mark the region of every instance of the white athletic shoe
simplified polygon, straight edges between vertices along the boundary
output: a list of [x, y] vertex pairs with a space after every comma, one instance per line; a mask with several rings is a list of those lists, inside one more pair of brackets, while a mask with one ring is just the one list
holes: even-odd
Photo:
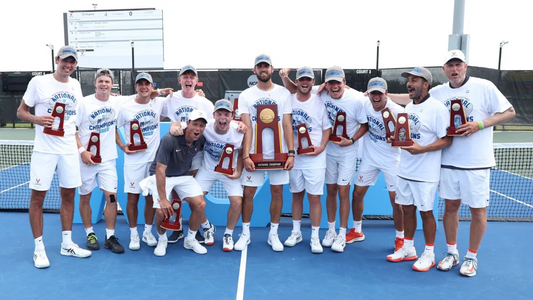
[[332, 245], [331, 244], [331, 249], [336, 252], [343, 252], [346, 244], [346, 237], [342, 235], [337, 235]]
[[135, 251], [140, 249], [140, 240], [139, 235], [133, 235], [135, 236], [130, 236], [130, 240], [129, 247], [130, 250]]
[[189, 250], [193, 250], [195, 253], [200, 254], [205, 254], [207, 253], [207, 249], [201, 245], [199, 243], [195, 238], [190, 238], [186, 237], [184, 240], [184, 248]]
[[459, 258], [457, 250], [455, 253], [446, 253], [444, 258], [438, 263], [437, 268], [438, 269], [444, 271], [448, 271], [452, 269], [455, 266], [459, 265]]
[[166, 254], [166, 252], [168, 240], [166, 240], [162, 241], [160, 238], [155, 249], [154, 250], [154, 255], [159, 257], [167, 255]]
[[67, 247], [65, 247], [62, 243], [61, 245], [61, 249], [60, 253], [61, 255], [78, 257], [79, 258], [85, 258], [91, 256], [92, 252], [91, 251], [80, 248], [78, 245], [74, 243]]
[[333, 230], [328, 230], [323, 240], [322, 241], [322, 246], [327, 247], [331, 247], [336, 237], [336, 232]]
[[48, 268], [50, 265], [50, 263], [47, 257], [46, 253], [44, 249], [40, 250], [35, 250], [33, 258], [35, 267], [40, 269], [43, 268]]
[[407, 261], [411, 261], [417, 259], [418, 257], [416, 253], [416, 248], [412, 247], [407, 248], [403, 247], [399, 249], [400, 250], [394, 252], [394, 253], [387, 256], [387, 260], [393, 262]]
[[234, 243], [231, 235], [229, 234], [225, 234], [223, 237], [223, 251], [228, 252], [232, 251], [234, 247]]
[[278, 234], [269, 234], [267, 242], [270, 246], [271, 245], [273, 251], [280, 252], [284, 250], [284, 247], [282, 243], [280, 242]]
[[296, 245], [298, 243], [302, 242], [302, 235], [300, 231], [296, 232], [292, 231], [291, 234], [284, 243], [285, 246], [292, 247]]
[[251, 243], [251, 235], [242, 233], [240, 236], [240, 237], [236, 244], [235, 242], [234, 249], [234, 250], [239, 251], [245, 250], [244, 249], [245, 247]]
[[212, 224], [210, 224], [210, 228], [202, 230], [204, 231], [204, 243], [206, 246], [210, 246], [214, 244], [215, 242], [214, 235], [216, 231], [216, 227]]
[[148, 246], [153, 247], [157, 246], [158, 243], [155, 237], [152, 233], [153, 232], [144, 232], [143, 234], [142, 241], [146, 243]]
[[311, 245], [311, 252], [317, 254], [323, 253], [323, 249], [319, 239], [319, 238], [314, 237], [316, 238], [311, 238], [310, 247]]
[[477, 267], [478, 263], [477, 262], [477, 258], [469, 258], [465, 257], [462, 264], [461, 263], [460, 273], [461, 275], [471, 277], [475, 276], [477, 273]]
[[418, 260], [414, 263], [413, 268], [414, 270], [422, 272], [429, 271], [435, 264], [435, 255], [433, 252], [429, 252], [425, 251]]

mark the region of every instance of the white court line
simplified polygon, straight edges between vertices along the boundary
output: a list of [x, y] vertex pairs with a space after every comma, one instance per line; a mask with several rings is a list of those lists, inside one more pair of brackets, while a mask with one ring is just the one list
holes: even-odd
[[0, 194], [1, 194], [8, 191], [19, 187], [25, 185], [29, 183], [30, 181], [23, 183], [16, 186], [14, 186], [5, 190], [1, 191], [0, 190]]
[[513, 198], [498, 192], [497, 192], [493, 190], [489, 190], [492, 192], [499, 195], [514, 201], [521, 204], [525, 205], [531, 208], [533, 208], [533, 205], [528, 204], [524, 202]]
[[241, 255], [240, 268], [238, 282], [237, 293], [236, 300], [243, 300], [244, 293], [245, 277], [246, 272], [247, 254], [247, 250], [248, 246], [244, 246], [246, 247], [241, 251]]

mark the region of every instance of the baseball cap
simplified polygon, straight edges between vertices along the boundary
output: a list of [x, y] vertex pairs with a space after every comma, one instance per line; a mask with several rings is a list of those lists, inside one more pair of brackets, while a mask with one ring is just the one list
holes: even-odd
[[461, 60], [462, 62], [466, 63], [466, 58], [464, 54], [461, 50], [451, 50], [446, 53], [444, 61], [444, 64], [448, 63], [450, 60], [455, 59]]
[[314, 73], [312, 69], [312, 68], [305, 66], [298, 68], [296, 75], [296, 80], [298, 80], [303, 77], [314, 79]]
[[255, 59], [255, 61], [254, 66], [255, 66], [262, 62], [269, 63], [267, 64], [272, 65], [271, 59], [269, 55], [264, 54], [260, 54]]
[[408, 79], [409, 75], [413, 75], [418, 77], [422, 77], [423, 78], [431, 84], [432, 82], [432, 76], [430, 72], [430, 71], [425, 68], [421, 67], [415, 67], [409, 72], [404, 72], [400, 75], [403, 77]]
[[333, 67], [329, 67], [326, 71], [325, 78], [325, 82], [330, 82], [328, 81], [334, 80], [339, 82], [343, 82], [345, 78], [345, 74], [342, 68], [338, 66], [331, 66]]
[[180, 76], [187, 71], [192, 71], [197, 76], [198, 74], [195, 68], [191, 65], [185, 65], [187, 66], [182, 67], [180, 71], [179, 76]]
[[207, 120], [208, 122], [207, 116], [205, 112], [197, 109], [195, 109], [190, 113], [188, 117], [189, 121], [194, 121], [200, 119], [204, 119], [207, 124]]
[[72, 57], [77, 61], [78, 61], [78, 58], [76, 49], [70, 46], [66, 45], [66, 46], [61, 47], [58, 52], [57, 55], [60, 59], [64, 59], [71, 56]]
[[104, 68], [100, 69], [98, 69], [95, 74], [95, 80], [99, 77], [103, 76], [107, 76], [111, 78], [112, 81], [114, 81], [114, 74], [111, 70]]
[[230, 112], [233, 112], [233, 106], [229, 100], [223, 99], [217, 100], [214, 106], [214, 111], [216, 111], [222, 109], [226, 110]]
[[144, 79], [148, 81], [149, 83], [153, 84], [153, 81], [151, 75], [147, 73], [143, 72], [143, 73], [138, 74], [136, 78], [135, 83], [137, 84], [138, 81], [142, 79]]
[[387, 84], [387, 83], [383, 78], [377, 77], [375, 77], [369, 80], [367, 88], [368, 93], [375, 91], [378, 91], [384, 94], [388, 89]]

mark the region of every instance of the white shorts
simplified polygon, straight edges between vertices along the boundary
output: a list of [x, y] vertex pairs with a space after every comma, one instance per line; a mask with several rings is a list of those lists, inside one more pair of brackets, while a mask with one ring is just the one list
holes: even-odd
[[356, 155], [339, 156], [335, 156], [327, 155], [327, 163], [325, 181], [326, 184], [349, 185], [351, 184], [356, 171], [357, 159]]
[[[176, 177], [166, 177], [165, 184], [166, 182], [166, 188], [167, 200], [171, 201], [170, 196], [172, 190], [174, 189], [178, 195], [181, 200], [187, 201], [187, 198], [192, 197], [199, 196], [203, 195], [202, 189], [197, 182], [192, 176], [180, 176]], [[142, 180], [139, 185], [141, 187], [143, 196], [151, 195], [153, 196], [153, 208], [159, 209], [160, 207], [159, 201], [160, 199], [157, 189], [156, 180], [155, 174]]]
[[200, 167], [202, 164], [204, 156], [204, 152], [202, 151], [200, 152], [198, 152], [193, 158], [192, 164], [190, 169], [189, 170], [189, 171], [198, 170], [200, 169]]
[[325, 174], [326, 170], [325, 168], [321, 169], [292, 169], [289, 173], [289, 188], [291, 193], [297, 193], [301, 192], [305, 190], [308, 194], [315, 195], [323, 195], [324, 191]]
[[289, 172], [285, 170], [270, 170], [266, 171], [262, 170], [257, 170], [253, 172], [248, 172], [244, 168], [242, 178], [242, 185], [245, 186], [257, 187], [262, 186], [265, 179], [265, 175], [267, 172], [270, 181], [270, 185], [284, 185], [289, 183]]
[[92, 192], [97, 185], [97, 180], [101, 190], [113, 193], [117, 193], [117, 184], [118, 180], [116, 168], [116, 160], [111, 160], [100, 163], [102, 164], [90, 165], [86, 165], [80, 160], [80, 169], [82, 184], [78, 189], [79, 195], [86, 195]]
[[395, 202], [396, 204], [405, 205], [415, 205], [419, 210], [424, 212], [433, 210], [434, 202], [438, 186], [438, 182], [424, 182], [410, 181], [399, 177], [397, 181], [396, 197]]
[[201, 166], [195, 178], [198, 183], [201, 187], [204, 192], [208, 192], [216, 181], [221, 181], [228, 196], [236, 196], [243, 197], [243, 189], [240, 178], [234, 179], [229, 178], [223, 174], [212, 171], [208, 171], [205, 166]]
[[141, 193], [141, 189], [139, 185], [140, 182], [147, 177], [149, 177], [149, 170], [151, 165], [151, 162], [136, 164], [128, 165], [124, 165], [124, 193], [139, 194]]
[[55, 172], [57, 172], [61, 188], [75, 188], [80, 186], [81, 182], [79, 158], [79, 154], [54, 154], [38, 152], [34, 151], [32, 154], [30, 172], [30, 179], [29, 188], [38, 191], [49, 191]]
[[439, 189], [439, 197], [450, 200], [459, 200], [473, 208], [483, 208], [489, 206], [490, 190], [490, 169], [474, 170], [463, 170], [442, 168], [441, 173]]
[[398, 178], [397, 173], [397, 165], [389, 168], [380, 168], [369, 164], [365, 164], [364, 159], [359, 166], [356, 177], [355, 176], [354, 184], [358, 186], [371, 186], [375, 185], [380, 173], [383, 172], [384, 176], [387, 185], [387, 189], [390, 193], [396, 191], [396, 187]]

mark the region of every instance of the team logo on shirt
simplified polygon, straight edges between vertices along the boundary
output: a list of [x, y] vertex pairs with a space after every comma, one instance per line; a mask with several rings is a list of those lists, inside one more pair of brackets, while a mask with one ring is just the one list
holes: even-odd
[[49, 104], [48, 113], [51, 114], [56, 101], [57, 102], [64, 103], [66, 106], [64, 122], [69, 120], [71, 116], [76, 116], [76, 104], [77, 100], [75, 95], [67, 91], [64, 91], [53, 94], [49, 101]]
[[331, 126], [334, 126], [334, 123], [338, 112], [345, 112], [342, 108], [336, 105], [330, 101], [325, 101], [325, 105], [328, 116]]
[[379, 141], [386, 141], [386, 137], [385, 139], [386, 134], [385, 127], [383, 123], [383, 119], [381, 119], [375, 118], [371, 116], [367, 116], [369, 131], [368, 129], [370, 140], [376, 143]]
[[409, 121], [411, 136], [412, 139], [420, 139], [420, 133], [421, 123], [420, 119], [418, 115], [414, 113], [409, 113]]
[[192, 111], [196, 109], [195, 107], [188, 105], [184, 106], [178, 107], [174, 113], [178, 122], [187, 122], [188, 120], [188, 116]]
[[146, 139], [146, 137], [154, 135], [154, 134], [157, 129], [159, 125], [158, 115], [152, 110], [150, 109], [146, 109], [141, 111], [134, 116], [133, 120], [138, 120], [140, 124], [143, 135]]
[[207, 142], [207, 140], [204, 148], [204, 152], [208, 154], [211, 159], [216, 162], [218, 162], [219, 161], [226, 144], [225, 143], [213, 142]]
[[95, 131], [100, 133], [104, 133], [109, 131], [116, 123], [117, 119], [116, 120], [117, 115], [116, 111], [110, 106], [99, 108], [90, 113], [89, 118], [90, 123], [89, 128], [90, 131]]
[[[251, 114], [251, 119], [253, 122], [257, 122], [257, 107], [258, 105], [269, 104], [276, 104], [277, 106], [277, 102], [274, 100], [270, 98], [261, 98], [257, 100], [256, 100], [251, 108], [252, 112], [251, 110], [250, 116]], [[281, 120], [279, 116], [279, 112], [280, 113], [278, 110], [278, 121], [280, 122]]]
[[297, 129], [298, 125], [305, 124], [309, 132], [310, 132], [314, 131], [311, 125], [311, 118], [308, 113], [303, 110], [299, 108], [297, 108], [292, 110], [292, 126], [294, 134], [295, 135], [297, 135]]
[[467, 98], [459, 97], [453, 97], [444, 101], [445, 106], [450, 110], [451, 100], [461, 100], [465, 113], [467, 117], [467, 122], [469, 122], [473, 121], [473, 116], [471, 116], [471, 114], [474, 108], [473, 106], [474, 106]]

